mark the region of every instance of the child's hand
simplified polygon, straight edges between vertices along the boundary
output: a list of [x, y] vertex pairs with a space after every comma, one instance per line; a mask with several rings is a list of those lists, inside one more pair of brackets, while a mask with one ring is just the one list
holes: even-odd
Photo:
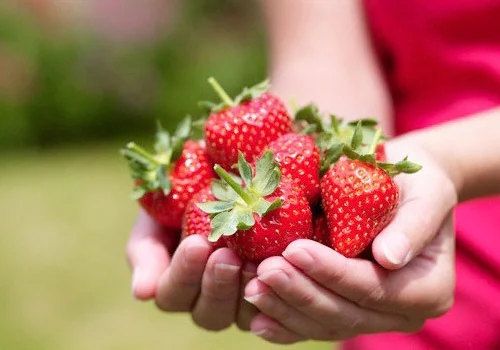
[[252, 320], [251, 329], [265, 339], [277, 343], [291, 343], [306, 339], [329, 340], [340, 340], [363, 334], [394, 331], [409, 332], [418, 330], [427, 319], [441, 315], [450, 309], [453, 303], [454, 283], [454, 231], [452, 219], [452, 211], [457, 199], [455, 188], [443, 169], [422, 152], [410, 153], [410, 158], [423, 165], [422, 171], [411, 176], [401, 176], [398, 181], [402, 193], [401, 206], [394, 220], [373, 242], [373, 254], [378, 264], [366, 260], [345, 258], [331, 249], [309, 240], [294, 241], [280, 257], [269, 258], [258, 267], [258, 277], [250, 282], [246, 288], [244, 296], [263, 312]]
[[201, 327], [211, 330], [221, 330], [236, 322], [240, 328], [248, 330], [251, 319], [256, 315], [256, 309], [242, 299], [242, 287], [256, 275], [256, 267], [251, 265], [242, 266], [240, 259], [230, 250], [226, 248], [213, 252], [207, 239], [199, 235], [188, 236], [175, 250], [176, 242], [171, 238], [165, 237], [160, 226], [155, 223], [142, 211], [132, 232], [127, 249], [127, 255], [133, 271], [132, 293], [138, 299], [145, 300], [154, 299], [160, 309], [171, 312], [190, 312], [194, 321]]

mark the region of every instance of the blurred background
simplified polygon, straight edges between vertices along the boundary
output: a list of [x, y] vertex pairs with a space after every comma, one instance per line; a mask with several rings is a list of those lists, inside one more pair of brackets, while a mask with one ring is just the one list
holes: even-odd
[[[124, 246], [137, 209], [136, 204], [129, 200], [130, 182], [125, 164], [119, 157], [118, 148], [128, 140], [133, 139], [149, 142], [157, 118], [169, 129], [187, 113], [198, 115], [197, 101], [213, 97], [205, 79], [213, 74], [231, 93], [263, 79], [266, 73], [265, 37], [257, 6], [253, 1], [229, 0], [1, 0], [0, 6], [0, 262], [2, 269], [0, 292], [0, 349], [101, 350], [154, 349], [281, 349], [235, 329], [216, 334], [196, 328], [187, 315], [168, 315], [161, 313], [151, 304], [134, 301], [130, 293], [130, 276], [124, 257]], [[331, 345], [324, 343], [308, 343], [287, 347], [291, 349], [330, 349]]]

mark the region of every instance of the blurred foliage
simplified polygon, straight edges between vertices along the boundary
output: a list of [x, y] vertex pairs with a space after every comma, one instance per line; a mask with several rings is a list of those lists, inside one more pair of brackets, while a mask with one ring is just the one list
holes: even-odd
[[[25, 147], [45, 147], [91, 140], [132, 137], [152, 131], [157, 118], [169, 129], [187, 113], [197, 116], [200, 112], [196, 105], [197, 101], [214, 97], [205, 79], [213, 74], [232, 93], [265, 77], [265, 52], [264, 37], [255, 3], [233, 0], [216, 1], [206, 0], [192, 0], [183, 4], [173, 31], [166, 35], [162, 35], [153, 43], [119, 45], [103, 40], [89, 30], [74, 29], [52, 30], [46, 28], [27, 11], [0, 11], [0, 71], [3, 57], [4, 74], [0, 73], [0, 145], [1, 149]], [[7, 86], [7, 92], [1, 90], [1, 85]]]
[[[125, 261], [125, 246], [128, 233], [134, 222], [138, 204], [128, 199], [130, 179], [120, 158], [116, 155], [117, 144], [107, 143], [103, 146], [94, 144], [81, 147], [66, 147], [46, 152], [27, 150], [0, 156], [3, 166], [0, 175], [0, 206], [2, 213], [0, 224], [0, 264], [3, 268], [0, 283], [0, 298], [2, 305], [0, 316], [0, 349], [5, 350], [252, 350], [279, 350], [285, 347], [268, 343], [253, 335], [238, 331], [235, 327], [223, 332], [209, 332], [196, 327], [187, 313], [161, 313], [152, 302], [142, 303], [134, 300], [130, 293], [130, 272]], [[309, 342], [288, 346], [286, 350], [334, 350], [329, 342]]]

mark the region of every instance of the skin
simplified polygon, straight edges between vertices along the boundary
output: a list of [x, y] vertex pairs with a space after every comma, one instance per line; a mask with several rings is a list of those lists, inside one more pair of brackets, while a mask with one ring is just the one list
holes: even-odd
[[[141, 211], [133, 229], [127, 248], [127, 256], [133, 271], [132, 293], [138, 300], [154, 300], [160, 309], [170, 312], [189, 312], [198, 326], [211, 330], [222, 330], [234, 323], [271, 342], [288, 344], [309, 339], [340, 340], [363, 334], [392, 331], [411, 332], [418, 330], [427, 319], [442, 315], [452, 307], [455, 281], [454, 270], [454, 233], [451, 211], [458, 202], [500, 192], [500, 158], [491, 150], [500, 149], [500, 139], [493, 134], [500, 126], [500, 109], [495, 109], [453, 122], [393, 139], [386, 145], [389, 159], [398, 160], [407, 155], [412, 160], [424, 166], [418, 174], [397, 176], [396, 180], [401, 190], [401, 206], [394, 220], [373, 242], [372, 252], [376, 262], [358, 259], [348, 259], [313, 241], [303, 240], [293, 242], [281, 256], [267, 259], [257, 267], [244, 264], [228, 248], [213, 252], [205, 238], [192, 235], [176, 246], [175, 239], [163, 239], [162, 229]], [[272, 91], [288, 101], [292, 99], [299, 103], [316, 102], [322, 109], [337, 111], [339, 115], [355, 118], [376, 114], [386, 134], [391, 134], [392, 116], [389, 95], [382, 79], [369, 43], [359, 0], [324, 1], [320, 0], [261, 0], [269, 35]], [[469, 136], [467, 144], [462, 141], [465, 133]]]

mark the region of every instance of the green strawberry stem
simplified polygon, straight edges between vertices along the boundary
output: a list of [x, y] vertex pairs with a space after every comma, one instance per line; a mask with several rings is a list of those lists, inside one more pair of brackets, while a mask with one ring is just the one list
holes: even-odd
[[134, 142], [130, 142], [126, 145], [126, 149], [134, 152], [138, 154], [156, 165], [160, 165], [161, 163], [151, 154], [135, 143]]
[[235, 103], [222, 87], [216, 80], [215, 78], [211, 77], [209, 79], [208, 77], [208, 82], [212, 87], [219, 97], [226, 105], [231, 106], [235, 106]]
[[368, 151], [368, 154], [374, 154], [376, 150], [376, 148], [378, 144], [382, 134], [382, 130], [379, 128], [377, 128], [375, 134], [374, 134], [372, 142]]
[[235, 181], [224, 169], [217, 164], [214, 167], [215, 172], [242, 198], [249, 206], [253, 205], [254, 201], [242, 187], [242, 186]]

